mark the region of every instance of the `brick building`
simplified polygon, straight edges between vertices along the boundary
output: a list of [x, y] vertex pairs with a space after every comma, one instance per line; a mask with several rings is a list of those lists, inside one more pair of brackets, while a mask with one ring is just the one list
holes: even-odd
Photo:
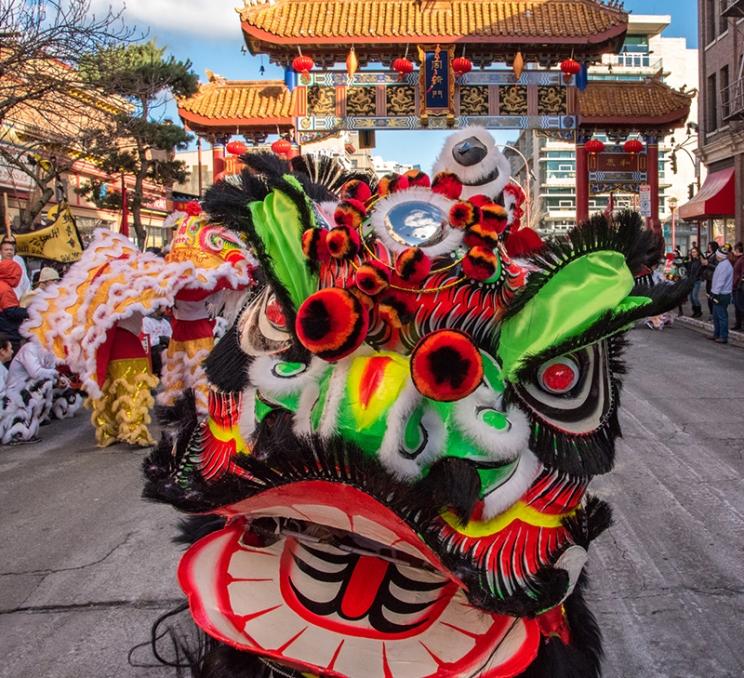
[[699, 24], [699, 61], [700, 84], [699, 109], [700, 128], [699, 141], [699, 156], [708, 170], [708, 177], [697, 195], [680, 209], [680, 216], [685, 219], [700, 221], [708, 236], [721, 242], [732, 242], [744, 239], [744, 0], [698, 0]]

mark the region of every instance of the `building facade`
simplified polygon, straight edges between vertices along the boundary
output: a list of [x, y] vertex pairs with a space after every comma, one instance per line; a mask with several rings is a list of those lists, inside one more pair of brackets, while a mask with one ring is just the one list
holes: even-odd
[[709, 237], [721, 242], [733, 242], [744, 239], [744, 0], [698, 0], [699, 24], [699, 42], [700, 96], [699, 101], [700, 133], [699, 156], [708, 171], [708, 178], [697, 197], [681, 208], [681, 213], [699, 221]]
[[[668, 16], [630, 15], [627, 37], [619, 53], [603, 55], [601, 63], [589, 68], [590, 81], [640, 81], [656, 78], [673, 87], [693, 89], [697, 83], [697, 50], [688, 48], [684, 38], [669, 38], [662, 35], [672, 19]], [[566, 233], [576, 222], [576, 153], [574, 144], [547, 137], [536, 131], [521, 132], [516, 147], [527, 159], [527, 173], [522, 159], [515, 157], [512, 164], [520, 177], [529, 176], [532, 202], [530, 225], [545, 235]], [[688, 200], [688, 191], [697, 184], [700, 167], [693, 153], [696, 144], [697, 108], [693, 100], [687, 130], [659, 140], [659, 216], [662, 224], [668, 227], [672, 219], [672, 208]], [[638, 195], [617, 191], [612, 196], [613, 209], [638, 208]], [[589, 195], [589, 213], [605, 211], [610, 203], [610, 194]], [[673, 163], [670, 159], [674, 148], [679, 146]], [[599, 139], [612, 144], [605, 136], [599, 135]]]

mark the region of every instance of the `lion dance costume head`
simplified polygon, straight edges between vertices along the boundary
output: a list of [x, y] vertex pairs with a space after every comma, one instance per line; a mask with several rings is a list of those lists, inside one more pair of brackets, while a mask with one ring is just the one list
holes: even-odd
[[527, 258], [516, 258], [507, 248], [515, 219], [496, 194], [462, 196], [462, 182], [451, 172], [430, 178], [419, 172], [383, 179], [375, 192], [357, 177], [338, 187], [335, 197], [292, 167], [257, 156], [243, 158], [250, 166], [238, 181], [215, 187], [205, 205], [215, 219], [245, 232], [261, 264], [265, 284], [206, 361], [210, 387], [209, 418], [186, 425], [172, 448], [158, 449], [146, 463], [147, 496], [209, 519], [181, 560], [178, 575], [194, 621], [210, 640], [196, 662], [199, 676], [317, 676], [360, 678], [416, 678], [599, 675], [599, 632], [581, 597], [589, 543], [610, 524], [609, 507], [586, 492], [592, 476], [611, 470], [618, 427], [622, 335], [638, 319], [673, 306], [685, 291], [672, 285], [652, 290], [636, 286], [634, 274], [658, 244], [633, 213], [591, 219], [560, 240], [543, 244]]

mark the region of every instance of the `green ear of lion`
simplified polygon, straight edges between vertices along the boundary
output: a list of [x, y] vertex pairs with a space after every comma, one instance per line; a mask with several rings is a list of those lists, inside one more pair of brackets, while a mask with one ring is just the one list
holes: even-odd
[[[306, 298], [316, 291], [318, 286], [318, 276], [311, 271], [302, 250], [302, 235], [305, 229], [315, 226], [312, 210], [307, 205], [307, 199], [299, 183], [292, 177], [286, 176], [287, 191], [276, 188], [262, 201], [250, 204], [256, 249], [267, 276], [274, 286], [281, 287], [276, 291], [282, 303], [289, 303], [291, 311], [295, 312]], [[305, 201], [304, 205], [299, 201]]]
[[598, 251], [583, 256], [571, 262], [555, 274], [526, 304], [517, 314], [507, 319], [501, 327], [498, 352], [506, 378], [513, 380], [522, 365], [531, 357], [545, 353], [549, 349], [583, 333], [608, 312], [620, 315], [634, 307], [646, 305], [651, 299], [629, 297], [634, 287], [634, 279], [627, 265], [623, 254], [615, 251]]

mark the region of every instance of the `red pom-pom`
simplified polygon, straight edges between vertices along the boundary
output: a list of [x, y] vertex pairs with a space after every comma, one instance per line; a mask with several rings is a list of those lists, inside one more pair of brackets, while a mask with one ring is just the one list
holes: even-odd
[[389, 194], [409, 188], [409, 180], [407, 176], [393, 173], [384, 176], [378, 184], [378, 194], [383, 197]]
[[468, 251], [462, 262], [462, 271], [470, 278], [477, 281], [485, 281], [500, 274], [500, 261], [498, 255], [492, 249], [481, 246], [475, 246]]
[[349, 228], [345, 226], [339, 226], [330, 230], [326, 238], [326, 243], [329, 254], [333, 257], [339, 259], [346, 259], [351, 258], [357, 255], [361, 246], [361, 240], [358, 232], [354, 229]]
[[318, 228], [306, 229], [302, 236], [302, 247], [304, 255], [310, 260], [319, 261], [324, 261], [328, 259], [329, 253], [326, 238], [327, 240], [328, 231]]
[[491, 248], [495, 247], [498, 243], [502, 229], [487, 226], [480, 222], [467, 228], [463, 241], [468, 247], [481, 246]]
[[468, 198], [467, 200], [478, 207], [491, 203], [492, 199], [487, 196], [483, 194], [478, 194]]
[[366, 216], [366, 209], [364, 205], [361, 201], [354, 199], [346, 199], [338, 204], [334, 213], [334, 218], [338, 226], [345, 226], [351, 229], [358, 229]]
[[352, 199], [365, 203], [371, 198], [372, 194], [370, 186], [365, 182], [359, 179], [353, 179], [346, 182], [342, 187], [339, 194], [341, 199]]
[[401, 278], [407, 282], [416, 283], [421, 281], [429, 275], [432, 265], [431, 260], [423, 252], [419, 247], [409, 247], [399, 254], [396, 260], [396, 271]]
[[410, 187], [415, 186], [428, 188], [431, 184], [429, 176], [418, 169], [411, 169], [404, 174], [408, 181]]
[[388, 287], [390, 282], [390, 270], [378, 262], [366, 262], [357, 269], [355, 278], [356, 286], [364, 293], [371, 296], [377, 295]]
[[503, 232], [507, 226], [508, 214], [504, 207], [495, 203], [490, 203], [480, 206], [480, 215], [479, 222], [487, 231], [495, 230], [499, 233]]
[[378, 311], [382, 320], [398, 330], [413, 319], [415, 311], [415, 307], [413, 304], [412, 295], [406, 295], [390, 291], [387, 291], [378, 304]]
[[451, 330], [438, 330], [422, 338], [411, 355], [411, 375], [414, 385], [421, 394], [433, 400], [447, 402], [459, 400], [467, 396], [475, 390], [483, 379], [483, 367], [481, 354], [468, 335], [462, 332]]
[[202, 212], [202, 208], [199, 202], [195, 200], [193, 200], [186, 203], [185, 208], [186, 213], [191, 216], [199, 216]]
[[526, 227], [509, 233], [505, 242], [506, 249], [509, 255], [515, 257], [526, 256], [536, 252], [543, 248], [544, 244], [539, 234], [532, 229]]
[[337, 288], [325, 288], [308, 297], [298, 309], [295, 326], [298, 339], [312, 353], [329, 362], [334, 362], [348, 355], [358, 348], [365, 339], [369, 325], [368, 313], [358, 298], [348, 290]]
[[479, 209], [469, 201], [461, 201], [452, 205], [449, 214], [449, 222], [454, 228], [463, 229], [478, 222], [479, 218]]
[[434, 192], [441, 194], [453, 200], [459, 199], [463, 188], [462, 184], [455, 174], [445, 172], [441, 172], [435, 176], [431, 187]]

